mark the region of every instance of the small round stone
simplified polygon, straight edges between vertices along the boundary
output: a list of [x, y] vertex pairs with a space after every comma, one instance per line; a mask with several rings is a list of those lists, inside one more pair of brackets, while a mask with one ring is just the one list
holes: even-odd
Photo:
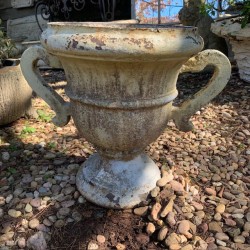
[[221, 221], [222, 217], [220, 213], [217, 212], [214, 216], [214, 220], [219, 221]]
[[26, 244], [26, 239], [23, 237], [22, 237], [18, 239], [17, 244], [19, 248], [25, 248]]
[[25, 207], [25, 212], [29, 213], [32, 212], [33, 208], [32, 207], [28, 202]]
[[219, 204], [218, 204], [215, 210], [216, 212], [221, 214], [225, 212], [225, 205], [221, 203]]
[[244, 244], [245, 242], [245, 237], [244, 237], [240, 235], [239, 236], [235, 236], [234, 238], [234, 242], [236, 243], [240, 243]]
[[133, 210], [134, 214], [141, 216], [142, 216], [146, 215], [148, 210], [148, 206], [143, 206], [145, 207], [140, 207], [136, 208]]
[[249, 232], [250, 232], [250, 222], [246, 222], [244, 225], [244, 231]]
[[154, 233], [156, 229], [154, 224], [150, 222], [147, 224], [146, 231], [148, 234], [149, 235], [153, 234]]
[[102, 235], [97, 235], [97, 242], [101, 244], [105, 243], [106, 240], [104, 236]]
[[35, 229], [39, 224], [39, 220], [35, 218], [31, 220], [30, 220], [28, 224], [31, 229]]
[[57, 220], [54, 225], [56, 228], [60, 228], [64, 226], [65, 224], [64, 220], [60, 220], [62, 219], [58, 220]]
[[46, 217], [43, 221], [43, 224], [48, 227], [52, 226], [54, 224], [47, 218]]
[[99, 249], [98, 243], [97, 245], [95, 242], [89, 242], [87, 248], [87, 250], [95, 250]]
[[10, 209], [8, 212], [8, 215], [14, 218], [16, 218], [20, 217], [22, 213], [21, 212], [14, 209]]
[[4, 213], [4, 211], [1, 207], [0, 209], [0, 218], [3, 217]]

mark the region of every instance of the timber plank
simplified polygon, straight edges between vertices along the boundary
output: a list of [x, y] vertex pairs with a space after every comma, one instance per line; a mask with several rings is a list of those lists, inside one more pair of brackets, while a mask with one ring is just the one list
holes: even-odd
[[0, 3], [0, 9], [5, 9], [13, 7], [11, 5], [11, 0], [1, 0]]
[[7, 9], [0, 9], [0, 18], [4, 21], [6, 21], [10, 19], [15, 19], [27, 16], [34, 15], [35, 13], [35, 8], [25, 8], [19, 9], [9, 8]]
[[[36, 41], [40, 39], [41, 31], [36, 21], [35, 15], [31, 15], [33, 16], [28, 16], [21, 18], [10, 20], [8, 20], [7, 25], [7, 35], [13, 40], [17, 42], [28, 41]], [[38, 16], [39, 24], [42, 26], [43, 30], [46, 29], [47, 25], [47, 21], [43, 20], [40, 15]]]

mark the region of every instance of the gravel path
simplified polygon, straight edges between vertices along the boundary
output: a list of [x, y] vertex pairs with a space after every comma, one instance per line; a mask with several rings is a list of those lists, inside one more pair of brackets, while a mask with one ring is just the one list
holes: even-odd
[[[95, 151], [92, 145], [79, 136], [72, 121], [66, 126], [62, 128], [55, 127], [50, 121], [54, 114], [40, 98], [34, 98], [34, 105], [38, 112], [38, 119], [21, 119], [9, 126], [0, 128], [0, 249], [33, 249], [37, 250], [50, 249], [162, 249], [202, 249], [250, 249], [250, 97], [250, 85], [239, 80], [237, 73], [234, 72], [226, 89], [210, 104], [201, 110], [192, 118], [195, 126], [194, 131], [186, 133], [178, 131], [171, 120], [168, 124], [165, 133], [146, 149], [148, 153], [155, 161], [161, 170], [162, 177], [146, 202], [131, 210], [115, 211], [101, 208], [88, 203], [78, 192], [75, 185], [75, 176], [80, 164]], [[202, 87], [211, 76], [204, 74], [185, 74], [180, 77], [178, 87], [180, 93], [178, 103]], [[63, 95], [64, 76], [62, 72], [43, 71], [43, 76]]]

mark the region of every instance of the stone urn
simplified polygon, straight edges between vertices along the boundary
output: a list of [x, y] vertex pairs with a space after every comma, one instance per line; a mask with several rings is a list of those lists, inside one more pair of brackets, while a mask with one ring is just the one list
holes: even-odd
[[[160, 172], [157, 166], [144, 152], [145, 147], [156, 139], [165, 129], [169, 120], [173, 119], [180, 130], [187, 131], [193, 128], [189, 119], [194, 113], [218, 94], [225, 86], [230, 76], [231, 67], [229, 61], [222, 53], [212, 50], [207, 50], [199, 53], [203, 47], [203, 41], [194, 27], [183, 27], [112, 23], [50, 23], [41, 36], [41, 41], [43, 48], [36, 47], [30, 48], [24, 52], [21, 61], [23, 72], [30, 85], [54, 110], [56, 115], [52, 122], [59, 126], [67, 125], [71, 115], [80, 134], [94, 145], [98, 152], [91, 156], [81, 167], [77, 175], [76, 183], [79, 190], [86, 199], [101, 206], [113, 208], [130, 208], [146, 199], [149, 193], [156, 185], [157, 180], [160, 179]], [[200, 71], [208, 65], [212, 65], [215, 69], [214, 74], [208, 85], [179, 107], [173, 107], [172, 102], [177, 96], [176, 81], [180, 71]], [[71, 102], [66, 102], [52, 89], [46, 85], [36, 68], [36, 62], [41, 59], [53, 67], [61, 67], [65, 70], [67, 85], [65, 91]]]
[[[32, 108], [32, 90], [26, 81], [23, 75], [21, 70], [20, 65], [14, 65], [12, 66], [6, 66], [0, 69], [0, 125], [5, 125], [17, 120], [23, 115], [34, 116], [36, 112]], [[14, 61], [18, 64], [20, 62]]]
[[235, 18], [230, 18], [219, 20], [212, 24], [211, 31], [215, 34], [228, 40], [232, 47], [232, 51], [234, 52], [234, 57], [237, 63], [239, 70], [239, 74], [241, 79], [249, 83], [250, 83], [250, 26], [249, 22], [243, 29], [241, 26], [241, 17], [233, 17]]

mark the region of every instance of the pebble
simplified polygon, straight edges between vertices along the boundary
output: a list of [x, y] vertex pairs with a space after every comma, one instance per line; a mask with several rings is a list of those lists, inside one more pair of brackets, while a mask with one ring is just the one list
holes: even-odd
[[71, 211], [70, 208], [64, 207], [62, 209], [61, 207], [58, 211], [58, 214], [65, 217], [65, 216], [69, 215], [70, 211]]
[[183, 250], [193, 250], [194, 249], [192, 245], [190, 244], [188, 244], [184, 246], [180, 249]]
[[169, 212], [166, 218], [166, 222], [171, 226], [174, 226], [176, 223], [175, 217], [175, 213], [173, 212]]
[[56, 228], [60, 228], [64, 226], [65, 224], [64, 220], [61, 219], [57, 220], [54, 224], [54, 225]]
[[234, 242], [237, 243], [243, 243], [241, 244], [245, 243], [245, 237], [238, 235], [240, 236], [235, 236], [234, 238]]
[[160, 215], [162, 217], [166, 217], [170, 211], [171, 212], [172, 212], [174, 203], [174, 198], [176, 197], [172, 197], [166, 205], [162, 210], [162, 211]]
[[119, 250], [126, 250], [126, 246], [123, 244], [119, 243], [116, 245], [116, 249]]
[[68, 208], [74, 205], [75, 203], [75, 201], [73, 200], [69, 200], [61, 202], [61, 206], [67, 208]]
[[14, 196], [11, 194], [10, 194], [6, 197], [5, 201], [7, 204], [10, 203], [11, 199], [12, 200]]
[[36, 233], [35, 234], [28, 238], [27, 242], [27, 246], [29, 249], [38, 250], [43, 250], [47, 249], [47, 245], [43, 232], [40, 231]]
[[214, 220], [219, 221], [221, 221], [222, 217], [220, 213], [216, 213], [214, 216]]
[[41, 199], [39, 198], [34, 198], [36, 199], [32, 199], [30, 202], [30, 205], [33, 207], [38, 208], [41, 204]]
[[228, 192], [224, 192], [223, 195], [224, 198], [230, 200], [234, 200], [235, 198], [235, 197], [232, 193]]
[[96, 243], [91, 241], [91, 242], [88, 243], [87, 250], [95, 250], [99, 249], [98, 243], [97, 245]]
[[240, 219], [244, 217], [244, 214], [232, 214], [231, 216], [236, 219]]
[[82, 216], [79, 212], [75, 211], [72, 213], [72, 217], [76, 222], [81, 221], [82, 217]]
[[45, 156], [44, 154], [44, 159], [50, 160], [55, 158], [57, 156], [54, 154], [49, 152], [49, 154], [48, 152]]
[[205, 217], [205, 212], [203, 211], [198, 211], [195, 213], [197, 217], [198, 216], [201, 220], [202, 219]]
[[170, 184], [172, 189], [177, 192], [183, 192], [184, 191], [184, 187], [183, 186], [181, 183], [174, 180], [173, 180], [169, 182], [171, 183]]
[[168, 232], [168, 228], [165, 226], [164, 226], [159, 230], [157, 239], [160, 241], [163, 241], [166, 237]]
[[4, 211], [1, 207], [0, 209], [0, 218], [3, 217], [4, 213]]
[[172, 246], [176, 244], [179, 244], [180, 240], [180, 238], [177, 234], [173, 232], [174, 233], [172, 233], [166, 238], [165, 243], [167, 247], [168, 245], [169, 249], [171, 245]]
[[226, 218], [225, 220], [225, 224], [229, 226], [236, 226], [236, 222], [233, 220], [229, 218]]
[[[245, 223], [244, 226], [244, 231], [249, 232], [250, 232], [250, 222], [249, 221]], [[0, 217], [1, 217], [1, 216], [0, 215]]]
[[46, 217], [43, 221], [43, 223], [44, 225], [49, 227], [53, 225], [53, 223], [47, 218]]
[[192, 204], [192, 205], [195, 209], [196, 211], [203, 210], [204, 206], [203, 208], [203, 205], [197, 202], [193, 201]]
[[223, 240], [216, 239], [216, 243], [220, 246], [226, 246], [226, 242], [222, 241]]
[[217, 213], [222, 214], [225, 212], [225, 204], [219, 203], [221, 204], [218, 204], [215, 210]]
[[17, 243], [18, 247], [22, 249], [23, 248], [25, 248], [26, 244], [26, 239], [23, 237], [22, 237], [18, 239]]
[[155, 219], [155, 221], [158, 220], [158, 214], [161, 209], [161, 204], [157, 202], [153, 205], [151, 212], [151, 215], [154, 221]]
[[229, 240], [229, 236], [227, 234], [223, 233], [216, 233], [215, 236], [216, 239], [223, 241], [225, 241]]
[[106, 239], [105, 240], [105, 236], [101, 235], [97, 235], [97, 242], [101, 244], [105, 243]]
[[39, 220], [35, 218], [31, 220], [30, 220], [28, 224], [31, 229], [35, 229], [39, 224]]
[[86, 202], [86, 200], [83, 196], [79, 196], [78, 201], [78, 203], [82, 204]]
[[155, 231], [156, 229], [154, 224], [150, 222], [149, 222], [146, 227], [146, 231], [148, 235], [152, 235]]
[[179, 233], [184, 235], [188, 238], [192, 238], [192, 234], [189, 232], [190, 228], [190, 224], [188, 220], [183, 220], [179, 223], [178, 228]]
[[213, 221], [208, 224], [209, 230], [209, 231], [217, 233], [217, 232], [222, 233], [223, 232], [221, 227], [219, 223], [220, 222]]
[[173, 174], [171, 173], [169, 173], [165, 171], [164, 170], [162, 178], [157, 181], [156, 185], [159, 187], [164, 187], [167, 183], [171, 182], [174, 178]]
[[160, 191], [160, 189], [157, 185], [153, 190], [151, 190], [150, 194], [153, 198], [157, 197]]
[[212, 188], [205, 188], [205, 192], [209, 195], [216, 196], [216, 191]]
[[3, 206], [5, 203], [5, 198], [2, 196], [0, 196], [0, 206]]
[[32, 207], [28, 202], [25, 207], [25, 212], [29, 213], [32, 212], [33, 208]]
[[23, 214], [21, 212], [14, 209], [10, 209], [9, 211], [8, 209], [8, 215], [14, 218], [17, 218], [21, 216]]
[[5, 162], [9, 161], [10, 157], [10, 154], [7, 152], [2, 152], [2, 161]]
[[134, 214], [141, 216], [145, 216], [147, 214], [148, 210], [148, 206], [143, 206], [145, 207], [140, 207], [136, 208], [133, 210]]

